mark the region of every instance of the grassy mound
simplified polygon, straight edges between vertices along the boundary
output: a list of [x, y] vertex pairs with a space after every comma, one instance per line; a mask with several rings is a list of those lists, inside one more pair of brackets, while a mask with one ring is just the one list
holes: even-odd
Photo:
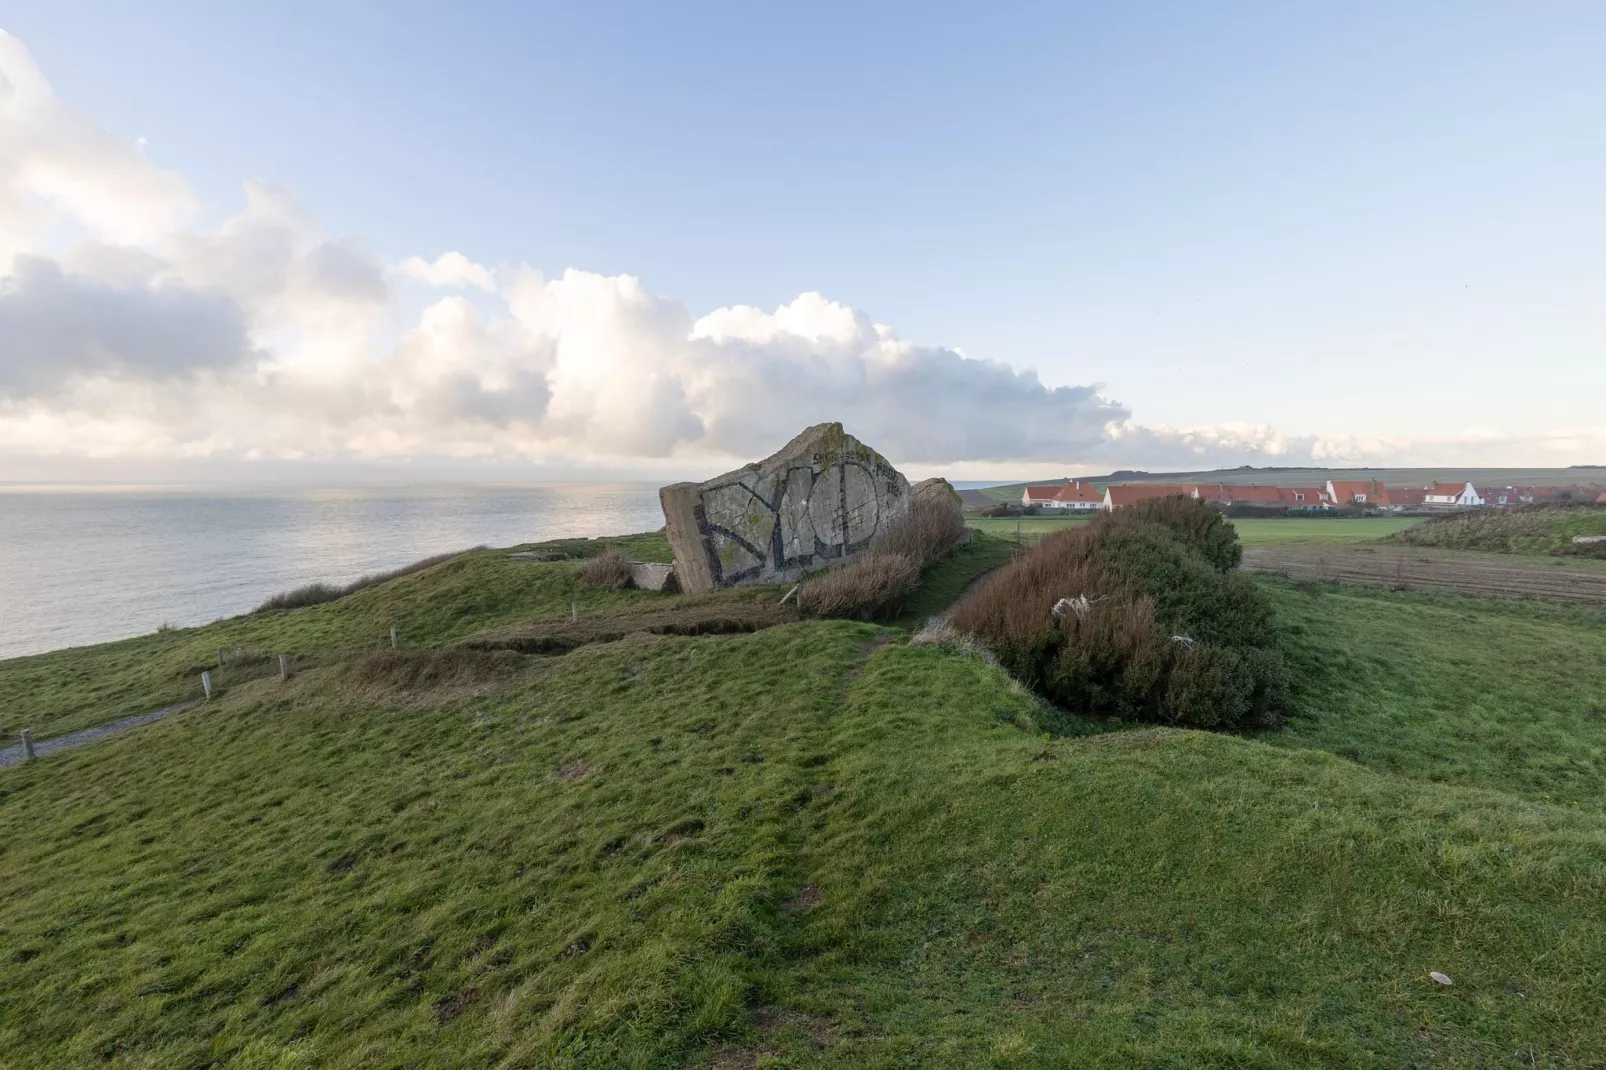
[[1393, 534], [1389, 540], [1410, 545], [1505, 553], [1598, 556], [1606, 557], [1606, 544], [1579, 545], [1572, 542], [1575, 536], [1606, 535], [1606, 508], [1592, 505], [1560, 506], [1536, 505], [1509, 509], [1470, 511], [1436, 518]]
[[1281, 722], [1290, 706], [1289, 684], [1267, 604], [1250, 577], [1234, 571], [1242, 558], [1235, 531], [1218, 510], [1179, 496], [1146, 502], [1049, 536], [1006, 568], [951, 615], [954, 628], [981, 641], [1019, 681], [1070, 711], [1203, 727], [1271, 727]]
[[[13, 1067], [481, 1067], [1498, 1065], [1520, 1050], [1531, 1065], [1586, 1065], [1606, 1043], [1596, 1006], [1606, 945], [1597, 907], [1606, 889], [1606, 778], [1580, 777], [1569, 806], [1534, 802], [1509, 751], [1486, 745], [1455, 785], [1436, 783], [1440, 755], [1407, 753], [1393, 772], [1268, 742], [1162, 728], [1042, 741], [1039, 703], [985, 661], [897, 643], [873, 625], [818, 620], [738, 636], [635, 638], [551, 659], [506, 652], [386, 653], [239, 686], [218, 702], [92, 747], [0, 772], [1, 1045]], [[1436, 602], [1396, 595], [1314, 597], [1273, 585], [1281, 626], [1313, 644], [1363, 638], [1395, 608], [1406, 657], [1437, 661]], [[1600, 763], [1602, 720], [1579, 713], [1606, 685], [1599, 661], [1581, 663], [1505, 718], [1511, 733], [1553, 706], [1557, 760]], [[1533, 612], [1510, 626], [1548, 640], [1535, 659], [1600, 639], [1598, 618]], [[1462, 657], [1492, 657], [1513, 636], [1492, 613], [1459, 615]], [[1341, 737], [1344, 708], [1390, 695], [1335, 675], [1321, 730]], [[1454, 746], [1457, 702], [1394, 711]], [[1513, 687], [1554, 666], [1543, 660], [1507, 667]]]
[[[9, 730], [28, 726], [39, 740], [200, 696], [199, 673], [208, 669], [224, 691], [261, 676], [277, 676], [277, 654], [289, 654], [295, 671], [389, 647], [390, 628], [396, 627], [403, 650], [429, 648], [479, 638], [540, 637], [555, 652], [641, 630], [702, 634], [719, 630], [720, 613], [709, 606], [729, 600], [745, 630], [793, 619], [796, 614], [744, 609], [749, 603], [778, 600], [785, 589], [737, 589], [696, 599], [650, 591], [590, 586], [583, 574], [590, 562], [610, 557], [667, 562], [673, 557], [662, 532], [612, 538], [556, 540], [521, 548], [554, 560], [509, 557], [509, 550], [478, 550], [359, 589], [337, 600], [298, 609], [250, 614], [195, 628], [173, 629], [118, 642], [0, 661], [0, 712]], [[928, 615], [945, 609], [976, 576], [1006, 561], [1011, 547], [1003, 540], [980, 535], [925, 572], [916, 588], [900, 597], [904, 615]], [[570, 623], [571, 609], [579, 610], [579, 625]], [[635, 614], [646, 615], [637, 628], [629, 620]]]

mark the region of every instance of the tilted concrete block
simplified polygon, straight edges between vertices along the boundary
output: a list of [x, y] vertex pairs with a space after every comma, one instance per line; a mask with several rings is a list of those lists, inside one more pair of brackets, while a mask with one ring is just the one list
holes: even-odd
[[702, 483], [678, 483], [659, 490], [668, 538], [676, 559], [676, 574], [682, 590], [691, 594], [738, 584], [795, 582], [807, 573], [850, 560], [867, 548], [872, 539], [908, 514], [910, 484], [883, 456], [845, 432], [840, 422], [809, 427], [770, 457]]

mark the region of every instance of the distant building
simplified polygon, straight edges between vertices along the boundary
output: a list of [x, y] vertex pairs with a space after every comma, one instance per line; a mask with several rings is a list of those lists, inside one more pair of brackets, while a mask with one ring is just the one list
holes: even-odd
[[1471, 482], [1436, 482], [1427, 489], [1424, 501], [1426, 505], [1473, 507], [1485, 505], [1485, 500]]
[[1201, 497], [1199, 487], [1191, 484], [1173, 485], [1151, 484], [1129, 484], [1117, 486], [1113, 485], [1106, 490], [1101, 507], [1105, 510], [1111, 510], [1146, 500], [1180, 495], [1196, 499]]
[[1386, 505], [1392, 509], [1398, 509], [1419, 507], [1425, 504], [1428, 491], [1424, 488], [1384, 488], [1387, 499]]
[[1022, 503], [1023, 507], [1038, 506], [1046, 507], [1052, 505], [1055, 495], [1060, 489], [1058, 485], [1040, 486], [1027, 485], [1022, 496]]
[[1596, 504], [1606, 504], [1606, 491], [1602, 491], [1596, 499]]
[[1326, 489], [1318, 487], [1278, 487], [1280, 499], [1292, 508], [1331, 508], [1332, 503]]
[[1331, 481], [1327, 482], [1327, 492], [1329, 500], [1336, 506], [1361, 505], [1370, 505], [1379, 506], [1387, 504], [1387, 489], [1376, 480], [1354, 481]]
[[1090, 484], [1074, 480], [1058, 488], [1048, 507], [1077, 511], [1090, 511], [1102, 509], [1104, 497]]

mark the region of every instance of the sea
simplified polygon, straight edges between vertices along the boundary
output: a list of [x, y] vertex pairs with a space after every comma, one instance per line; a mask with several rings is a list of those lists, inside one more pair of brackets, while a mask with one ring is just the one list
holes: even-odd
[[0, 659], [151, 633], [163, 625], [191, 626], [247, 612], [275, 593], [316, 581], [342, 583], [434, 554], [483, 544], [497, 547], [561, 537], [611, 535], [657, 530], [663, 523], [656, 483], [550, 483], [299, 489], [263, 488], [0, 485]]

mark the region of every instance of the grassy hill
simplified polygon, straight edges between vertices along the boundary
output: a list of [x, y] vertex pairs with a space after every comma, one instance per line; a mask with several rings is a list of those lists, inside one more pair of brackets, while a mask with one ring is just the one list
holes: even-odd
[[1606, 545], [1598, 544], [1579, 546], [1572, 541], [1575, 536], [1606, 535], [1606, 507], [1582, 505], [1570, 507], [1539, 506], [1460, 513], [1433, 519], [1393, 535], [1392, 540], [1410, 545], [1521, 554], [1596, 554], [1606, 557]]
[[[1299, 677], [1300, 710], [1289, 730], [1254, 738], [1073, 721], [1073, 735], [1045, 737], [1040, 703], [979, 656], [906, 642], [904, 628], [805, 620], [738, 635], [637, 635], [549, 657], [457, 645], [475, 634], [568, 614], [574, 564], [516, 562], [490, 552], [322, 606], [214, 625], [280, 643], [330, 635], [340, 655], [312, 658], [288, 684], [263, 674], [231, 681], [221, 699], [125, 736], [0, 772], [0, 1062], [10, 1066], [225, 1067], [1594, 1066], [1606, 1042], [1597, 996], [1606, 977], [1606, 662], [1606, 615], [1546, 606], [1263, 583]], [[923, 611], [943, 604], [1001, 550], [985, 538], [932, 582]], [[371, 650], [396, 614], [425, 649]], [[658, 605], [641, 592], [595, 593], [597, 613]], [[53, 656], [57, 671], [110, 655], [93, 648]]]

